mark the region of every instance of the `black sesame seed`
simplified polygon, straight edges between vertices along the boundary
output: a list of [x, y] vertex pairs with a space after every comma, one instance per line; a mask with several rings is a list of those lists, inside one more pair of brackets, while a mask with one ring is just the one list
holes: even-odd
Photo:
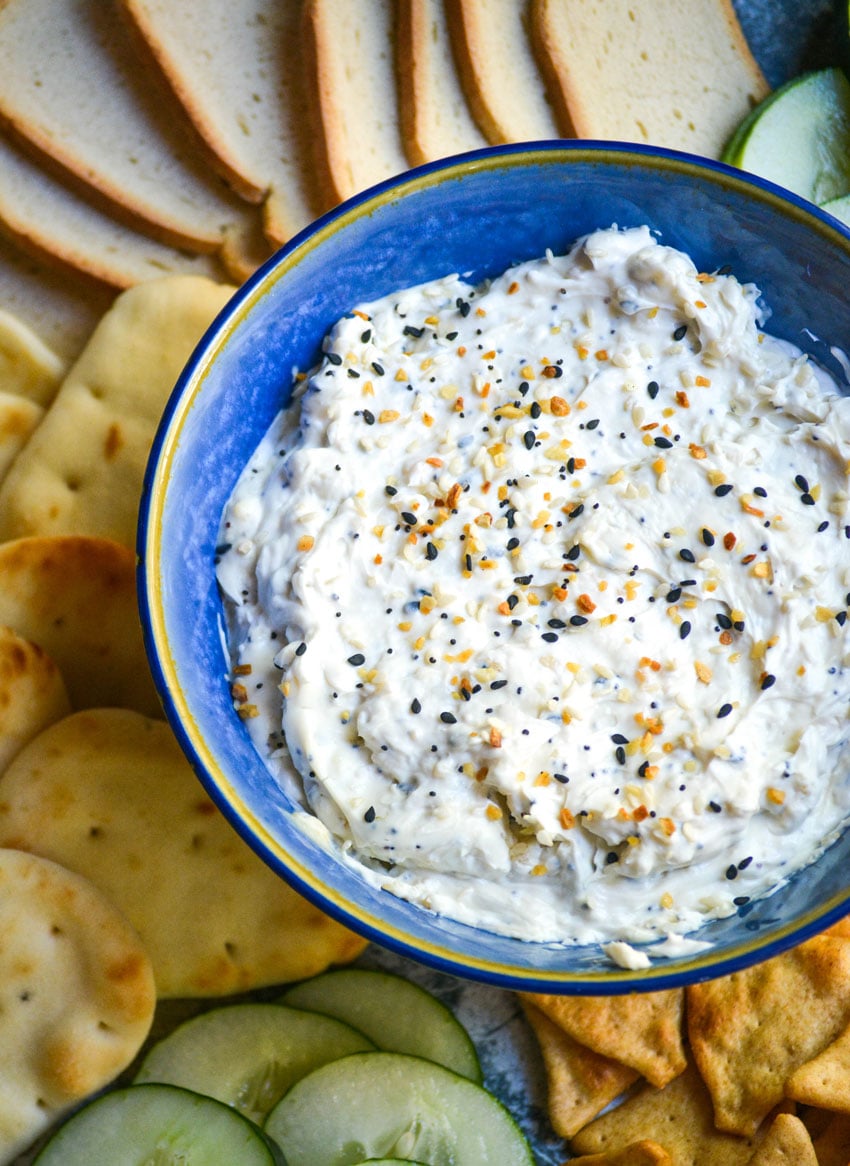
[[751, 864], [753, 860], [752, 856], [746, 857], [737, 864], [738, 870], [741, 871], [745, 870]]
[[829, 520], [823, 520], [817, 528], [817, 533], [822, 533], [828, 529], [829, 524]]
[[411, 512], [401, 512], [400, 516], [407, 525], [413, 526], [417, 524], [417, 518], [415, 514]]
[[[580, 544], [575, 544], [565, 553], [564, 558], [569, 561], [575, 561], [580, 557], [581, 549]], [[850, 599], [848, 599], [848, 604], [850, 604]]]
[[360, 379], [360, 372], [352, 368], [348, 368], [347, 373], [348, 377], [354, 379]]
[[507, 685], [508, 681], [504, 679], [502, 679], [491, 682], [489, 686], [491, 690], [501, 689]]
[[606, 864], [609, 865], [614, 864], [619, 862], [619, 856], [616, 851], [609, 851], [606, 856]]
[[683, 339], [686, 334], [689, 326], [685, 323], [676, 328], [672, 334], [673, 341], [679, 341]]
[[365, 660], [365, 656], [361, 653], [356, 653], [346, 659], [348, 663], [353, 666], [360, 666], [364, 664]]
[[573, 626], [582, 626], [588, 623], [587, 618], [579, 615], [574, 615], [570, 617], [570, 624]]
[[364, 821], [368, 823], [374, 822], [376, 816], [376, 812], [374, 806], [370, 806], [364, 814]]
[[515, 608], [519, 601], [519, 597], [512, 594], [508, 596], [506, 601], [508, 606], [511, 611]]
[[740, 896], [733, 897], [733, 904], [740, 907], [745, 905], [750, 902], [750, 897], [745, 895]]
[[719, 813], [722, 812], [722, 806], [718, 803], [712, 800], [708, 804], [711, 811], [715, 813]]
[[718, 719], [724, 718], [731, 714], [733, 707], [730, 703], [726, 703], [721, 706], [716, 715]]
[[342, 358], [339, 354], [332, 352], [327, 352], [326, 357], [327, 361], [333, 365], [338, 366], [342, 364]]
[[618, 733], [614, 733], [611, 737], [612, 742], [619, 745], [624, 745], [628, 744], [628, 738], [622, 734]]
[[733, 488], [733, 484], [726, 483], [719, 485], [715, 488], [714, 492], [717, 497], [723, 497], [729, 494]]
[[681, 597], [682, 591], [680, 587], [674, 587], [666, 596], [666, 601], [672, 604], [677, 603]]
[[530, 584], [532, 580], [533, 576], [531, 575], [524, 575], [520, 576], [514, 577], [514, 583], [520, 586], [526, 586]]
[[410, 325], [406, 325], [403, 329], [403, 334], [415, 338], [420, 338], [424, 333], [425, 329], [416, 327]]
[[686, 548], [684, 548], [679, 551], [679, 557], [684, 561], [690, 563], [695, 563], [695, 556], [692, 551]]
[[764, 498], [768, 497], [767, 491], [762, 487], [758, 486], [754, 488], [753, 493], [758, 496]]
[[585, 428], [590, 431], [594, 430], [598, 427], [599, 423], [599, 419], [592, 419], [586, 423]]
[[625, 750], [622, 745], [619, 745], [615, 752], [615, 756], [618, 763], [622, 765], [626, 764], [626, 754]]
[[575, 472], [575, 457], [570, 457], [567, 461], [566, 465], [567, 473], [571, 475]]
[[414, 698], [410, 706], [410, 710], [414, 715], [418, 715], [421, 711], [421, 705], [420, 701], [416, 698]]
[[665, 437], [655, 437], [654, 442], [655, 446], [659, 448], [666, 449], [672, 448], [673, 444], [670, 440]]
[[807, 480], [801, 473], [795, 476], [794, 483], [803, 493], [808, 493], [809, 489], [809, 485]]
[[569, 515], [569, 519], [572, 520], [578, 517], [583, 513], [584, 509], [584, 503], [580, 504], [571, 511]]
[[724, 630], [731, 630], [733, 625], [731, 619], [723, 613], [717, 613], [716, 618], [718, 625]]
[[461, 316], [465, 318], [469, 315], [471, 308], [470, 303], [459, 297], [456, 300], [456, 305]]
[[637, 772], [640, 777], [645, 777], [647, 770], [649, 766], [649, 761], [645, 759], [638, 768]]
[[443, 711], [440, 715], [440, 719], [443, 723], [448, 724], [456, 724], [456, 718], [452, 713]]
[[511, 537], [508, 541], [506, 545], [506, 549], [510, 551], [517, 548], [520, 544], [520, 540], [516, 537]]
[[385, 371], [382, 365], [379, 362], [375, 361], [371, 364], [372, 369], [376, 375], [381, 376], [385, 375]]
[[805, 492], [801, 494], [800, 499], [803, 504], [809, 506], [815, 506], [815, 500], [809, 492]]
[[389, 496], [395, 496], [398, 492], [396, 488], [388, 484], [385, 488], [385, 493]]
[[679, 635], [682, 640], [687, 638], [691, 631], [691, 623], [688, 621], [683, 621], [679, 628]]
[[567, 775], [560, 773], [554, 773], [553, 775], [555, 780], [561, 784], [566, 784], [570, 781]]
[[540, 405], [537, 401], [533, 401], [530, 407], [530, 415], [532, 419], [537, 419], [541, 414], [542, 410]]
[[431, 561], [435, 560], [438, 555], [438, 548], [431, 542], [426, 543], [426, 558]]
[[647, 391], [650, 398], [654, 400], [657, 397], [660, 387], [657, 381], [653, 380], [647, 384]]
[[528, 429], [523, 436], [523, 442], [527, 450], [533, 449], [536, 438], [534, 431]]
[[731, 865], [726, 869], [725, 876], [727, 880], [733, 880], [737, 878], [738, 873], [738, 869], [735, 865]]
[[711, 531], [704, 527], [700, 535], [705, 546], [710, 547], [715, 544], [715, 538]]
[[762, 690], [766, 690], [772, 687], [776, 681], [776, 676], [768, 674], [761, 679], [760, 687]]
[[375, 418], [371, 411], [367, 409], [362, 409], [362, 415], [364, 420], [367, 424], [371, 426], [375, 423]]
[[295, 650], [295, 655], [300, 657], [305, 653], [307, 649], [307, 645], [305, 642], [301, 642]]
[[551, 643], [557, 642], [559, 638], [557, 632], [547, 632], [542, 634], [541, 638], [546, 642]]
[[839, 625], [843, 627], [845, 625], [847, 617], [847, 611], [841, 610], [836, 613], [835, 617], [836, 621]]

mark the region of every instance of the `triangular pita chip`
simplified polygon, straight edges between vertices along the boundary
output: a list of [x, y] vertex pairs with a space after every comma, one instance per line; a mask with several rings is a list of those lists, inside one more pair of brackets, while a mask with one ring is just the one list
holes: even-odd
[[600, 1054], [633, 1068], [659, 1088], [683, 1071], [686, 1061], [682, 1039], [683, 991], [677, 990], [603, 997], [571, 997], [540, 994], [525, 994], [524, 999], [540, 1010], [573, 1039]]
[[810, 1136], [803, 1122], [797, 1117], [789, 1113], [781, 1113], [776, 1115], [763, 1141], [751, 1158], [747, 1166], [818, 1166], [818, 1162]]
[[850, 940], [822, 935], [767, 961], [725, 977], [687, 987], [688, 1032], [693, 1054], [711, 1093], [718, 1128], [745, 1135], [753, 1133], [774, 1106], [783, 1098], [787, 1079], [799, 1067], [827, 1047], [850, 1021]]
[[802, 1103], [834, 1111], [850, 1113], [850, 1028], [847, 1028], [816, 1057], [802, 1065], [792, 1073], [786, 1084], [785, 1091], [788, 1097]]
[[546, 1073], [548, 1110], [551, 1124], [560, 1136], [569, 1138], [639, 1078], [637, 1072], [615, 1061], [596, 1053], [575, 1041], [536, 1007], [524, 1000], [523, 1009], [539, 1043]]

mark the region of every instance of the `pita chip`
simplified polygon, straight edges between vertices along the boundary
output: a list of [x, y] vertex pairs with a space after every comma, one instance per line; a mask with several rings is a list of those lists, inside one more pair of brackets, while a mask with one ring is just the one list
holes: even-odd
[[664, 1148], [652, 1140], [644, 1139], [617, 1150], [606, 1153], [589, 1155], [570, 1159], [568, 1166], [674, 1166], [673, 1160]]
[[630, 1095], [619, 1105], [602, 1114], [573, 1137], [571, 1147], [575, 1154], [610, 1154], [623, 1151], [633, 1143], [661, 1138], [661, 1143], [669, 1155], [673, 1166], [746, 1166], [762, 1137], [761, 1132], [753, 1137], [743, 1137], [718, 1131], [714, 1124], [711, 1098], [695, 1067], [691, 1066], [661, 1090], [648, 1085]]
[[62, 359], [58, 356], [28, 327], [8, 311], [0, 308], [0, 390], [25, 398], [38, 405], [46, 406], [55, 395], [66, 367]]
[[154, 983], [149, 959], [135, 932], [115, 907], [87, 880], [42, 858], [12, 850], [0, 850], [0, 1161], [9, 1162], [70, 1106], [109, 1083], [136, 1055], [150, 1028], [155, 1006]]
[[0, 775], [20, 748], [45, 728], [68, 714], [71, 710], [66, 688], [58, 667], [40, 647], [29, 642], [10, 629], [0, 626]]
[[711, 1094], [718, 1128], [743, 1135], [751, 1135], [785, 1094], [785, 1083], [795, 1070], [822, 1052], [850, 1022], [850, 941], [824, 934], [765, 962], [721, 978], [687, 987], [688, 1031], [693, 1055]]
[[523, 994], [523, 1000], [537, 1008], [576, 1041], [603, 1056], [617, 1061], [635, 1070], [656, 1086], [662, 1087], [685, 1069], [686, 1059], [682, 1040], [683, 996], [682, 989], [657, 992], [601, 997], [566, 997], [542, 994]]
[[5, 388], [3, 380], [0, 378], [0, 482], [4, 478], [14, 460], [44, 416], [44, 409], [38, 404]]
[[546, 1075], [548, 1111], [553, 1130], [568, 1139], [639, 1078], [636, 1072], [577, 1043], [543, 1013], [527, 1002], [523, 1002], [524, 1013], [535, 1034], [541, 1051]]
[[311, 976], [329, 965], [354, 959], [366, 943], [299, 896], [248, 847], [211, 802], [183, 755], [167, 723], [115, 708], [80, 711], [53, 725], [22, 749], [0, 780], [0, 844], [37, 853], [82, 874], [109, 895], [138, 931], [152, 960], [158, 993], [162, 997], [217, 996]]
[[129, 549], [105, 539], [69, 536], [21, 539], [0, 545], [0, 623], [41, 647], [60, 667], [73, 708], [108, 705], [134, 708], [143, 713], [159, 715], [161, 707], [152, 680], [144, 648], [136, 598], [135, 557]]
[[803, 1122], [791, 1113], [779, 1113], [773, 1120], [764, 1139], [749, 1161], [748, 1166], [818, 1166], [818, 1160], [810, 1136]]
[[797, 1068], [788, 1078], [785, 1088], [786, 1096], [796, 1101], [821, 1108], [850, 1114], [850, 1028], [847, 1028], [816, 1057]]
[[153, 437], [168, 396], [197, 342], [235, 289], [200, 276], [176, 275], [146, 281], [122, 293], [99, 323], [84, 350], [64, 380], [48, 412], [14, 462], [0, 488], [0, 541], [35, 535], [89, 534], [108, 538], [133, 548], [143, 476]]

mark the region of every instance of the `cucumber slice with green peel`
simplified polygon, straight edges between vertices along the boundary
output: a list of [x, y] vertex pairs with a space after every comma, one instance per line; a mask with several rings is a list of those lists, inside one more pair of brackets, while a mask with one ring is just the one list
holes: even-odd
[[150, 1084], [130, 1087], [104, 1094], [73, 1115], [58, 1131], [34, 1160], [40, 1166], [93, 1166], [102, 1162], [112, 1166], [236, 1166], [287, 1166], [279, 1150], [258, 1127], [226, 1105], [214, 1100], [171, 1085]]
[[224, 1005], [186, 1021], [153, 1047], [145, 1058], [136, 1077], [136, 1083], [166, 1082], [213, 1097], [261, 1124], [267, 1113], [293, 1083], [327, 1062], [349, 1054], [374, 1049], [373, 1043], [361, 1033], [333, 1018], [274, 1004]]
[[378, 971], [350, 968], [325, 973], [288, 990], [282, 998], [282, 1003], [336, 1017], [362, 1032], [381, 1050], [410, 1054], [434, 1061], [475, 1082], [481, 1082], [481, 1071], [474, 1045], [465, 1029], [446, 1006], [424, 989], [400, 976]]
[[530, 1145], [504, 1106], [482, 1087], [432, 1062], [401, 1054], [377, 1052], [355, 1054], [324, 1066], [298, 1082], [271, 1111], [264, 1128], [281, 1149], [289, 1166], [350, 1166], [380, 1156], [417, 1160], [432, 1166], [534, 1166]]
[[356, 1166], [427, 1166], [425, 1164], [408, 1159], [389, 1159], [384, 1158], [380, 1159], [369, 1159], [356, 1164]]
[[793, 79], [776, 91], [751, 112], [733, 136], [723, 155], [723, 160], [776, 183], [803, 197], [820, 204], [850, 192], [850, 83], [841, 69], [828, 68]]

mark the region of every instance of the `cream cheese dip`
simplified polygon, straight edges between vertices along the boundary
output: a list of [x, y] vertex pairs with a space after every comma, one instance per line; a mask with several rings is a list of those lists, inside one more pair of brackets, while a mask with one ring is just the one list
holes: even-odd
[[694, 941], [676, 938], [774, 888], [834, 838], [850, 814], [847, 609], [850, 602], [850, 401], [800, 352], [762, 332], [757, 289], [721, 272], [699, 273], [688, 257], [657, 242], [647, 227], [590, 234], [567, 255], [522, 264], [478, 289], [452, 276], [357, 309], [332, 328], [319, 366], [305, 377], [248, 464], [225, 510], [217, 571], [229, 612], [235, 704], [267, 763], [303, 808], [303, 824], [388, 891], [468, 924], [525, 939], [605, 943], [619, 963], [644, 959], [625, 945], [657, 940], [659, 955], [694, 949]]

